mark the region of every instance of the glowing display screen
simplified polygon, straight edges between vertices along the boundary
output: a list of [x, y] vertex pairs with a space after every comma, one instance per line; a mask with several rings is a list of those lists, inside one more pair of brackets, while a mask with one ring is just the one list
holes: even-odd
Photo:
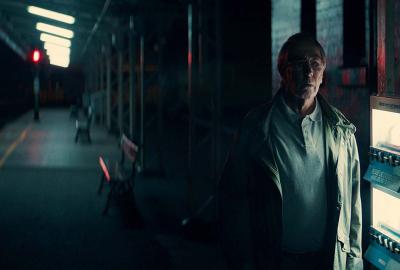
[[372, 138], [372, 146], [378, 147], [385, 148], [389, 150], [400, 152], [400, 114], [398, 113], [391, 112], [380, 110], [372, 109], [372, 126], [373, 124], [372, 131], [373, 129]]
[[373, 215], [372, 219], [373, 227], [379, 230], [385, 234], [391, 236], [399, 241], [400, 241], [400, 199], [390, 195], [376, 188], [372, 188], [373, 211], [372, 213]]

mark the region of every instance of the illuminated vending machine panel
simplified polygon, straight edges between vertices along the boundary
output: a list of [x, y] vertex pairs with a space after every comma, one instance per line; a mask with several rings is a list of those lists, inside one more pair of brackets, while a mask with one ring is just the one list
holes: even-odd
[[371, 239], [370, 244], [364, 257], [376, 268], [388, 270], [400, 270], [400, 98], [377, 97], [371, 96], [371, 144], [369, 153], [370, 157], [370, 161], [368, 169], [364, 177], [365, 180], [371, 182], [371, 215], [372, 219], [369, 232]]

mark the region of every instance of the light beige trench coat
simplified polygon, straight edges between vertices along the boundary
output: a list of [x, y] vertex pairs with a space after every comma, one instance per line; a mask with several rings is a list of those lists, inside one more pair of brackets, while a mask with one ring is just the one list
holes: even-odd
[[[275, 104], [276, 97], [272, 102], [254, 110], [247, 115], [236, 136], [235, 141], [226, 163], [218, 186], [217, 195], [218, 221], [221, 244], [229, 269], [252, 269], [257, 270], [274, 269], [280, 269], [280, 261], [282, 218], [282, 193], [279, 174], [271, 149], [269, 134], [270, 111]], [[325, 101], [319, 94], [317, 97], [321, 106], [324, 122], [326, 161], [328, 165], [327, 175], [328, 217], [323, 255], [325, 264], [324, 269], [346, 270], [363, 268], [361, 245], [361, 235], [362, 227], [361, 220], [360, 175], [358, 150], [354, 134], [356, 128], [340, 112]]]

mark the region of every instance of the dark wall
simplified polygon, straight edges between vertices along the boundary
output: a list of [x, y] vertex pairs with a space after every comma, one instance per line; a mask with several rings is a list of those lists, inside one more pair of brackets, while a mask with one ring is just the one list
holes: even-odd
[[258, 104], [270, 98], [271, 72], [271, 50], [270, 1], [223, 1], [222, 14], [223, 51], [224, 85], [224, 91], [223, 100], [226, 107], [236, 107], [249, 108]]
[[13, 51], [2, 41], [0, 41], [0, 85], [0, 122], [7, 121], [8, 118], [17, 116], [28, 109], [32, 107], [33, 103], [32, 94], [32, 71], [30, 63], [24, 60]]
[[[223, 114], [228, 114], [233, 111], [239, 111], [244, 112], [257, 105], [271, 98], [271, 14], [270, 2], [265, 0], [245, 1], [234, 0], [234, 1], [221, 0], [220, 27], [220, 36], [217, 37], [215, 5], [215, 1], [202, 1], [201, 6], [193, 4], [193, 89], [192, 96], [196, 104], [196, 111], [201, 114], [207, 110], [209, 114], [212, 109], [211, 103], [217, 87], [217, 41], [220, 37], [221, 45], [221, 95]], [[174, 101], [182, 101], [187, 102], [188, 98], [187, 82], [188, 76], [187, 52], [188, 48], [187, 9], [182, 16], [175, 18], [165, 36], [165, 41], [163, 49], [163, 73], [165, 77], [164, 91], [165, 95], [164, 100], [167, 105], [174, 106]]]
[[[394, 43], [395, 56], [394, 54], [395, 62], [394, 60], [395, 84], [396, 94], [400, 96], [400, 16], [394, 16]], [[394, 1], [394, 6], [395, 6], [393, 15], [394, 14], [400, 14], [400, 2], [398, 1]]]

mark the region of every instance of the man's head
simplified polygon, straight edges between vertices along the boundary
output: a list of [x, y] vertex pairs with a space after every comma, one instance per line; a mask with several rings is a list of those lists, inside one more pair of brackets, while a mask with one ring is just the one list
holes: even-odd
[[311, 36], [301, 33], [297, 33], [289, 38], [283, 45], [279, 53], [278, 60], [278, 67], [282, 80], [282, 86], [286, 92], [288, 94], [298, 99], [305, 99], [314, 98], [318, 92], [323, 76], [326, 64], [326, 58], [324, 50], [317, 40]]

